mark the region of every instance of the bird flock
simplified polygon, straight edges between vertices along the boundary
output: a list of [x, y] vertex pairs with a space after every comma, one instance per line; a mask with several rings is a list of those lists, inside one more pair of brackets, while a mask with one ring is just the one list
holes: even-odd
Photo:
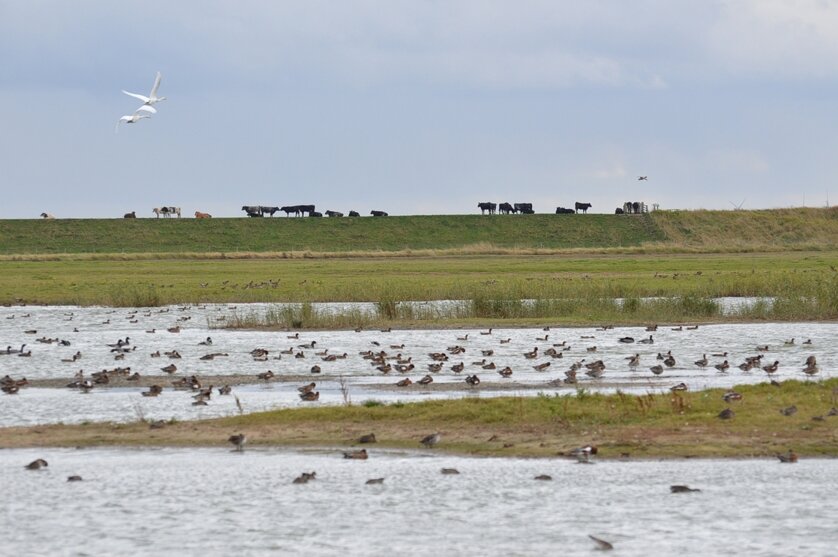
[[158, 71], [155, 78], [154, 83], [150, 92], [147, 96], [122, 90], [123, 93], [139, 100], [143, 103], [129, 115], [123, 115], [118, 121], [114, 133], [118, 132], [120, 123], [132, 124], [148, 118], [157, 113], [157, 109], [153, 106], [161, 101], [166, 100], [166, 96], [158, 96], [158, 92], [162, 78], [162, 74]]

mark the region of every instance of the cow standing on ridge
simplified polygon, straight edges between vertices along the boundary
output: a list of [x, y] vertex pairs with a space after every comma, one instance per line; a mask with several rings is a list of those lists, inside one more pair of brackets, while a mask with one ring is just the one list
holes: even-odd
[[575, 212], [578, 213], [580, 209], [586, 214], [588, 209], [592, 207], [592, 203], [587, 203], [575, 202]]
[[477, 207], [481, 210], [481, 214], [485, 214], [486, 211], [488, 211], [490, 215], [495, 213], [497, 208], [497, 204], [492, 202], [479, 202]]

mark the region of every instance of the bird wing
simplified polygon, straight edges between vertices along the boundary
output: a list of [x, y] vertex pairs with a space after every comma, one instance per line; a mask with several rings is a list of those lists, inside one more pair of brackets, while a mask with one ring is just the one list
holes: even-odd
[[144, 103], [149, 102], [150, 98], [139, 94], [132, 93], [124, 90], [122, 90], [123, 93], [130, 96], [134, 97], [144, 102]]
[[162, 76], [162, 74], [158, 71], [156, 75], [155, 81], [151, 91], [150, 93], [150, 97], [152, 98], [156, 98], [157, 96], [157, 92], [161, 82]]
[[141, 111], [148, 112], [152, 114], [156, 114], [157, 113], [157, 109], [156, 109], [150, 105], [141, 105], [135, 112], [135, 113]]
[[131, 116], [122, 116], [117, 122], [115, 128], [115, 133], [118, 133], [119, 124], [123, 122], [128, 122], [131, 118]]

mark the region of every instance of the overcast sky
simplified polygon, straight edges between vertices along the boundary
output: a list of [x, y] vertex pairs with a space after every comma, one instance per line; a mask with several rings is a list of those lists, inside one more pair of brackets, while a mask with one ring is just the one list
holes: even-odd
[[[153, 206], [174, 205], [219, 216], [239, 216], [241, 205], [315, 203], [319, 210], [385, 210], [393, 214], [474, 213], [478, 201], [532, 202], [537, 213], [583, 201], [592, 202], [594, 212], [611, 212], [625, 200], [641, 200], [668, 208], [729, 208], [744, 201], [744, 208], [822, 206], [838, 197], [838, 2], [807, 0], [672, 1], [446, 0], [220, 1], [0, 0], [0, 218], [31, 218], [45, 210], [59, 217], [109, 217], [132, 211], [150, 217]], [[157, 116], [113, 131], [119, 117], [134, 111], [140, 103], [120, 90], [148, 94], [158, 69], [163, 75]]]

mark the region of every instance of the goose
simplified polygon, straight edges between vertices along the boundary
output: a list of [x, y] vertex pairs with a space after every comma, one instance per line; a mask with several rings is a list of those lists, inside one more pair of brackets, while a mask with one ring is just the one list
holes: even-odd
[[132, 124], [136, 123], [143, 119], [151, 118], [151, 114], [156, 113], [156, 109], [150, 106], [143, 105], [138, 108], [130, 115], [122, 115], [117, 122], [115, 129], [115, 133], [118, 132], [119, 126], [120, 123]]
[[653, 336], [651, 335], [647, 338], [642, 339], [638, 342], [640, 343], [645, 344], [652, 344], [654, 343]]
[[482, 331], [479, 333], [482, 335], [491, 335], [493, 330], [494, 329], [490, 328], [488, 330], [484, 332]]
[[204, 341], [198, 343], [198, 345], [207, 346], [208, 346], [212, 345], [213, 341], [212, 341], [211, 337], [208, 336]]
[[467, 341], [468, 339], [468, 334], [464, 335], [466, 336], [461, 337], [457, 337], [457, 340], [460, 341]]
[[536, 337], [536, 341], [543, 342], [547, 342], [549, 337], [549, 335], [545, 335], [542, 337]]

